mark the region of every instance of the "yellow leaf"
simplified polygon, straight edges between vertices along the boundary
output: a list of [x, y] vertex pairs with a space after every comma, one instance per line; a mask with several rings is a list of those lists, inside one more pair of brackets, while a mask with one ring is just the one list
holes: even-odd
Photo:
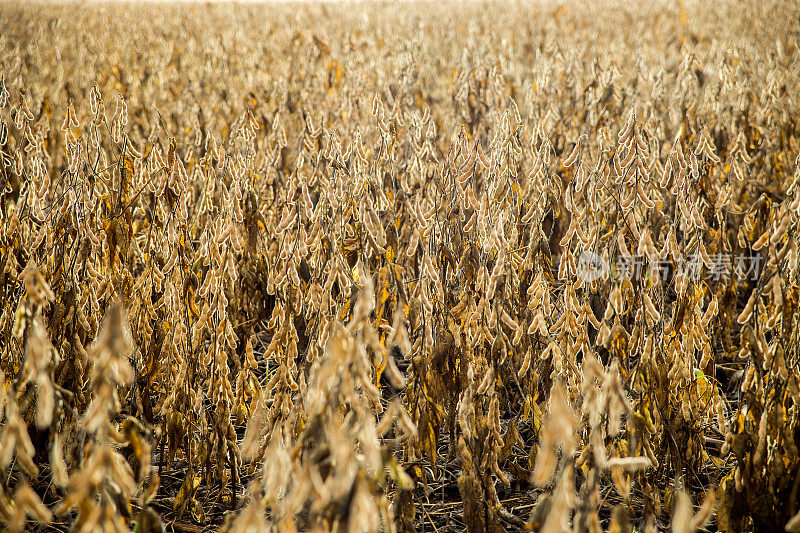
[[190, 468], [183, 483], [182, 484], [173, 502], [173, 509], [176, 510], [180, 509], [189, 498], [191, 498], [194, 492], [199, 486], [201, 481], [201, 477], [195, 474], [194, 470]]

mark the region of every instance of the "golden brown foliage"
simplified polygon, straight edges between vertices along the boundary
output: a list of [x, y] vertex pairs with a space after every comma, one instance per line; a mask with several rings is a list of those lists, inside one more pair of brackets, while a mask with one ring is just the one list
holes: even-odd
[[[239, 531], [547, 530], [800, 530], [800, 395], [798, 225], [800, 218], [800, 61], [797, 5], [783, 0], [741, 6], [734, 3], [530, 3], [508, 11], [493, 4], [309, 5], [1, 5], [0, 19], [0, 521], [13, 532], [44, 523], [79, 531], [186, 530], [203, 526]], [[622, 276], [620, 259], [637, 260], [638, 270]]]

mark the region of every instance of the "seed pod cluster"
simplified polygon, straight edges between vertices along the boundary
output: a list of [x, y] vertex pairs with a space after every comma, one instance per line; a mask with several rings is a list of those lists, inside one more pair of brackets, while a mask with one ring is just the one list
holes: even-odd
[[563, 4], [548, 1], [525, 5], [525, 18], [487, 4], [371, 5], [335, 10], [325, 5], [121, 5], [97, 6], [8, 4], [0, 13], [0, 335], [0, 525], [14, 532], [43, 526], [80, 531], [185, 529], [354, 531], [651, 530], [671, 522], [674, 530], [799, 530], [797, 508], [800, 311], [800, 110], [798, 46], [791, 2], [722, 3]]

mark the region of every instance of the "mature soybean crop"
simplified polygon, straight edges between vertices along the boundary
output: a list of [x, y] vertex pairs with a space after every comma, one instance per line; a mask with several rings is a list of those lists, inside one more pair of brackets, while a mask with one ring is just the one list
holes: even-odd
[[800, 530], [800, 333], [798, 227], [800, 216], [800, 9], [795, 2], [769, 0], [742, 6], [735, 2], [348, 4], [0, 4], [0, 522], [10, 530], [105, 531], [513, 531]]

